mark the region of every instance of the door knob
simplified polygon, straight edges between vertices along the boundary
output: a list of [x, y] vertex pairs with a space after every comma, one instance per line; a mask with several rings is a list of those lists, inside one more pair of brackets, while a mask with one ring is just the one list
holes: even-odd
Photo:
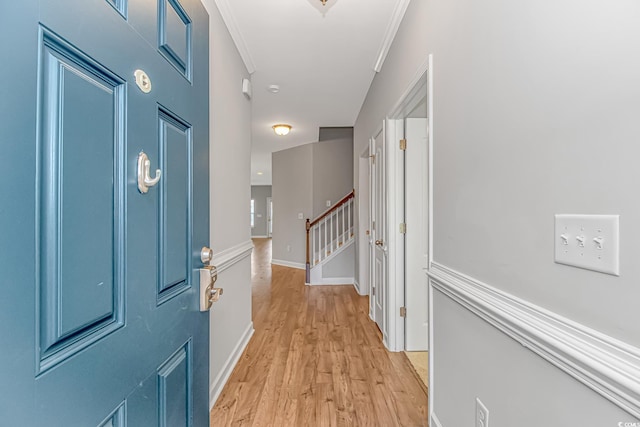
[[381, 240], [376, 240], [375, 243], [376, 245], [381, 246], [383, 245], [383, 241]]

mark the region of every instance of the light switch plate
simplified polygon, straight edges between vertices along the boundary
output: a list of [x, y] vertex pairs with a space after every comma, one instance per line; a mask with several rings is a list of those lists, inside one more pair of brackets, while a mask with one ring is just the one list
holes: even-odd
[[304, 219], [304, 214], [302, 213], [298, 213], [298, 219], [300, 220]]
[[583, 215], [557, 214], [555, 218], [555, 262], [558, 263], [619, 276], [619, 215]]

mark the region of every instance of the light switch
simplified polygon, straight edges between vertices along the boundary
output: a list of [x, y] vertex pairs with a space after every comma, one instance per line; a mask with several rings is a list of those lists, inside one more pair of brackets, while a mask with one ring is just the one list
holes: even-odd
[[300, 220], [304, 219], [304, 217], [303, 213], [298, 213], [298, 219]]
[[555, 262], [567, 265], [619, 276], [619, 215], [566, 215], [555, 215]]
[[326, 200], [326, 207], [330, 207], [331, 205], [331, 200]]

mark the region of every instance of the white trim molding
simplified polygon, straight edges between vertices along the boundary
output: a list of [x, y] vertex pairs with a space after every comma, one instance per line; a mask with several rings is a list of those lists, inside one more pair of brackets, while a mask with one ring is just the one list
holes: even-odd
[[248, 257], [251, 253], [254, 247], [253, 242], [250, 240], [222, 251], [218, 253], [214, 253], [212, 265], [216, 265], [218, 273], [222, 272], [238, 262]]
[[272, 259], [271, 264], [287, 267], [299, 269], [306, 270], [306, 268], [305, 264], [290, 261], [282, 260]]
[[255, 331], [251, 321], [229, 357], [225, 362], [221, 370], [216, 377], [211, 383], [209, 392], [210, 400], [209, 410], [212, 410], [229, 378]]
[[488, 285], [440, 264], [434, 262], [427, 273], [430, 279], [430, 286], [438, 290], [482, 318], [526, 347], [634, 416], [640, 417], [640, 349], [557, 314]]
[[240, 55], [246, 67], [249, 74], [253, 74], [256, 70], [256, 67], [251, 55], [249, 49], [245, 40], [241, 33], [230, 4], [230, 0], [215, 0], [215, 2]]
[[353, 285], [357, 293], [362, 296], [367, 295], [369, 294], [362, 293], [359, 281], [354, 278], [353, 283]]
[[432, 427], [442, 427], [442, 423], [440, 422], [438, 418], [434, 412], [432, 412], [431, 415], [431, 421], [429, 425]]
[[321, 278], [320, 280], [312, 281], [314, 283], [304, 283], [308, 286], [319, 286], [336, 285], [334, 286], [343, 285], [354, 285], [355, 281], [353, 277], [346, 277], [344, 278], [338, 277], [334, 278]]
[[376, 61], [373, 68], [375, 72], [380, 72], [385, 61], [394, 39], [399, 29], [409, 4], [411, 0], [398, 0], [395, 7], [390, 21], [386, 29], [382, 43], [376, 56]]

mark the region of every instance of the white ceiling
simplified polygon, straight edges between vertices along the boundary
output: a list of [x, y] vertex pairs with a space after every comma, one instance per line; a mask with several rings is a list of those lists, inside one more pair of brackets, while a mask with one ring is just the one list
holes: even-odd
[[[324, 7], [319, 0], [216, 0], [218, 7], [248, 69], [252, 76], [252, 152], [251, 181], [253, 185], [271, 185], [271, 152], [317, 141], [319, 127], [353, 126], [376, 71], [379, 71], [410, 0], [329, 0]], [[292, 133], [283, 137], [276, 136], [270, 127], [278, 122], [292, 125]], [[268, 85], [280, 85], [280, 92], [276, 94], [267, 91]]]

